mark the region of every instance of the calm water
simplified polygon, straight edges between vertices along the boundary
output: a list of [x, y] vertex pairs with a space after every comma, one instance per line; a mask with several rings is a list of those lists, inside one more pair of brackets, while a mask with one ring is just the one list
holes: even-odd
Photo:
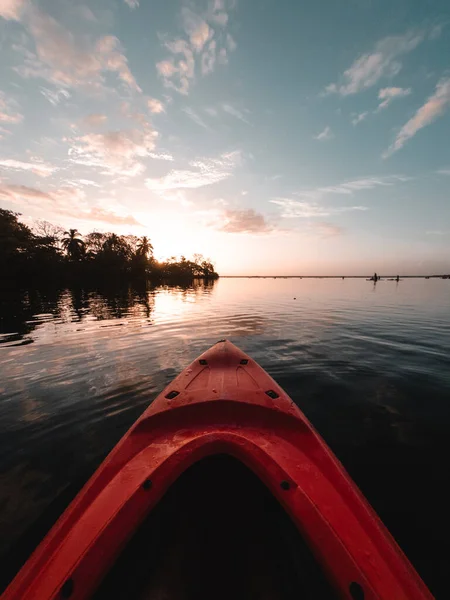
[[363, 280], [221, 279], [216, 284], [170, 288], [111, 290], [67, 290], [0, 295], [0, 553], [7, 577], [44, 533], [112, 447], [153, 398], [190, 361], [220, 338], [229, 338], [256, 359], [282, 385], [318, 429], [370, 501], [437, 597], [448, 598], [450, 476], [448, 468], [450, 421], [450, 281], [428, 280], [380, 281], [376, 286]]

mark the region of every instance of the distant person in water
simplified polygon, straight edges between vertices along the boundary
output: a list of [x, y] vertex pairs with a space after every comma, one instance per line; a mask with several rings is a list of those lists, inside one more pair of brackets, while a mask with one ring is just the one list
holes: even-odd
[[379, 279], [376, 272], [375, 272], [373, 277], [373, 281], [376, 283], [378, 280]]
[[399, 282], [400, 278], [399, 279], [399, 275], [397, 275], [396, 280], [396, 282]]

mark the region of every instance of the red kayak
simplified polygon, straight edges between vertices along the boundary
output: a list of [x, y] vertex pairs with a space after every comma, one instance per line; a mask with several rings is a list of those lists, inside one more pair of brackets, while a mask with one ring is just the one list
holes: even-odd
[[3, 595], [4, 600], [66, 598], [136, 598], [157, 600], [230, 599], [287, 600], [341, 598], [357, 600], [424, 600], [433, 596], [326, 444], [288, 396], [262, 368], [229, 341], [221, 341], [199, 357], [162, 392], [126, 434], [73, 501], [16, 576]]

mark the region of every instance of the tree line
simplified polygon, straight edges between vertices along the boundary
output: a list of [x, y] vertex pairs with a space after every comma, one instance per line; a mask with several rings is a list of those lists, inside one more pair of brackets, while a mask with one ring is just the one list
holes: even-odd
[[137, 279], [160, 280], [188, 280], [196, 278], [215, 279], [219, 276], [215, 271], [213, 263], [197, 253], [191, 261], [183, 256], [179, 259], [172, 257], [163, 262], [155, 260], [153, 246], [147, 236], [122, 235], [94, 231], [82, 236], [75, 228], [67, 231], [46, 221], [39, 221], [31, 228], [19, 220], [20, 214], [6, 209], [0, 209], [0, 278], [18, 282], [51, 281], [55, 283], [76, 281], [81, 282], [86, 280], [119, 281]]

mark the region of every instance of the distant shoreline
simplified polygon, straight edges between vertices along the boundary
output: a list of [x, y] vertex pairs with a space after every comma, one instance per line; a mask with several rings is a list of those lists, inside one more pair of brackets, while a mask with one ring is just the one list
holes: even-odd
[[[367, 279], [371, 277], [371, 275], [355, 275], [351, 276], [347, 275], [333, 275], [335, 276], [327, 275], [322, 276], [314, 275], [290, 275], [286, 276], [278, 275], [279, 276], [271, 275], [221, 275], [220, 279], [229, 278], [258, 278], [289, 279], [363, 279]], [[425, 278], [434, 279], [450, 278], [450, 274], [443, 274], [441, 275], [399, 275], [400, 279], [409, 279], [416, 278], [427, 279]], [[379, 278], [386, 280], [391, 278], [396, 279], [397, 274], [393, 275], [379, 275]]]

